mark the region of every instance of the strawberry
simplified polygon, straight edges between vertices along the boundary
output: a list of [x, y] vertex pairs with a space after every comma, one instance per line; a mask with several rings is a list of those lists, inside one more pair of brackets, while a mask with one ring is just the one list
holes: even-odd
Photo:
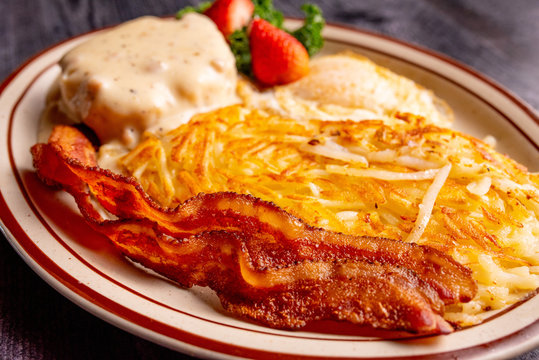
[[214, 22], [222, 34], [226, 37], [235, 31], [240, 29], [248, 24], [254, 12], [254, 5], [251, 0], [217, 0], [203, 13], [206, 15]]
[[263, 19], [257, 18], [252, 21], [249, 37], [252, 61], [252, 68], [254, 76], [262, 83], [269, 86], [290, 83], [306, 75], [309, 70], [309, 56], [307, 50], [298, 40], [288, 33], [272, 25]]

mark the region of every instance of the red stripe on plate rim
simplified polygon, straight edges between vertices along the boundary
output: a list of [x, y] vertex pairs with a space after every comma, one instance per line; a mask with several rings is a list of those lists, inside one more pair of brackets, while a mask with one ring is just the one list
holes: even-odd
[[[253, 356], [259, 358], [270, 358], [274, 356], [313, 359], [322, 358], [315, 356], [295, 355], [276, 352], [258, 350], [224, 343], [188, 332], [154, 320], [121, 305], [81, 283], [51, 260], [41, 251], [24, 231], [11, 212], [0, 190], [0, 217], [13, 236], [10, 240], [14, 241], [48, 274], [75, 294], [110, 313], [132, 323], [157, 333], [197, 347], [230, 355]], [[93, 271], [106, 279], [143, 298], [174, 311], [219, 325], [228, 326], [242, 330], [256, 332], [273, 336], [283, 336], [301, 339], [343, 341], [339, 339], [328, 339], [292, 336], [270, 333], [228, 325], [193, 315], [160, 303], [126, 286], [104, 274], [82, 258], [57, 235], [35, 207], [28, 194], [15, 164], [11, 143], [12, 121], [16, 108], [30, 87], [50, 66], [41, 71], [26, 88], [13, 108], [10, 119], [8, 134], [8, 148], [11, 167], [22, 193], [32, 210], [50, 233], [69, 251]], [[336, 24], [331, 26], [384, 39], [432, 56], [451, 64], [490, 85], [509, 99], [529, 116], [538, 125], [539, 119], [533, 110], [494, 81], [458, 62], [441, 54], [395, 39], [374, 33], [349, 27], [345, 25]], [[452, 352], [451, 355], [472, 356], [484, 351], [486, 347], [508, 348], [523, 342], [523, 337], [539, 333], [539, 321], [535, 322], [512, 334], [490, 342]], [[366, 49], [403, 61], [432, 73], [456, 85], [482, 101], [504, 118], [537, 148], [539, 147], [525, 132], [499, 109], [477, 94], [451, 79], [419, 64], [360, 44], [328, 38], [328, 40]], [[10, 75], [6, 79], [0, 86], [0, 96], [23, 69], [48, 52], [71, 41], [100, 30], [94, 31], [65, 40], [40, 52], [29, 59]], [[388, 357], [383, 359], [406, 359], [441, 358], [450, 353], [439, 353], [408, 357]], [[365, 341], [365, 339], [346, 339], [350, 341]], [[512, 306], [503, 313], [516, 307]]]

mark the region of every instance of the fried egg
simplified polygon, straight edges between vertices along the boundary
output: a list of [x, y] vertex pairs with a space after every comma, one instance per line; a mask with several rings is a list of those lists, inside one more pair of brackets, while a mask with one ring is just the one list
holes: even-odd
[[449, 106], [430, 91], [417, 84], [413, 81], [375, 63], [361, 55], [349, 51], [315, 58], [311, 61], [309, 74], [295, 82], [262, 91], [257, 90], [248, 80], [239, 81], [238, 94], [248, 107], [262, 109], [270, 113], [288, 116], [301, 120], [312, 119], [335, 120], [349, 119], [354, 120], [381, 119], [388, 123], [395, 123], [397, 113], [410, 113], [422, 116], [430, 123], [442, 126], [450, 126], [453, 120], [453, 114]]

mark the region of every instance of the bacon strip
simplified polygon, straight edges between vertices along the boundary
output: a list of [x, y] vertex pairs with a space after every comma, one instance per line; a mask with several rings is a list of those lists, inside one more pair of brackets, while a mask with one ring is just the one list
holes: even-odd
[[[346, 235], [312, 227], [273, 204], [251, 196], [232, 193], [200, 194], [174, 209], [163, 209], [151, 200], [134, 180], [97, 167], [94, 158], [88, 156], [90, 143], [85, 143], [76, 129], [63, 126], [55, 130], [48, 143], [33, 146], [34, 165], [40, 177], [48, 183], [59, 185], [74, 196], [84, 217], [97, 230], [105, 234], [130, 258], [174, 280], [183, 286], [208, 286], [216, 291], [225, 309], [277, 328], [297, 328], [315, 320], [343, 320], [384, 329], [401, 330], [417, 333], [447, 333], [453, 329], [442, 317], [444, 304], [469, 301], [477, 290], [470, 271], [446, 255], [432, 248], [388, 239]], [[99, 215], [92, 198], [118, 219], [106, 220]]]

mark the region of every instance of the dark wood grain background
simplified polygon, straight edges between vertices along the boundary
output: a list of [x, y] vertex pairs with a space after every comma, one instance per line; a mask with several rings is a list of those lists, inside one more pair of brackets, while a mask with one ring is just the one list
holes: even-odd
[[[323, 10], [328, 21], [347, 24], [381, 33], [437, 51], [465, 63], [500, 83], [535, 108], [539, 108], [539, 0], [314, 0]], [[187, 357], [126, 333], [87, 313], [57, 293], [42, 280], [22, 261], [0, 233], [0, 359], [174, 359]], [[97, 28], [114, 24], [143, 15], [170, 15], [191, 2], [179, 0], [0, 0], [0, 80], [4, 79], [26, 59], [41, 50], [67, 38]], [[274, 0], [276, 6], [290, 16], [302, 16], [299, 7], [303, 0]], [[539, 348], [520, 356], [521, 360], [539, 359]]]

